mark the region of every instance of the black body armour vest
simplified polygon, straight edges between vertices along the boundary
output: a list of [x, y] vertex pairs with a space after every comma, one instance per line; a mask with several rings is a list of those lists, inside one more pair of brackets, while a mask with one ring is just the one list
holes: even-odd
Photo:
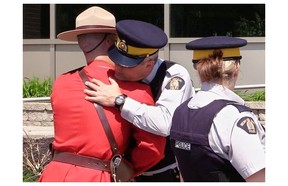
[[190, 100], [189, 99], [176, 109], [172, 121], [172, 125], [170, 133], [171, 146], [177, 158], [179, 167], [183, 178], [185, 182], [246, 182], [227, 159], [222, 158], [213, 151], [210, 146], [208, 136], [215, 115], [223, 108], [228, 105], [234, 105], [240, 112], [247, 111], [252, 111], [247, 106], [240, 105], [235, 102], [226, 100], [216, 100], [204, 107], [197, 109], [190, 109], [187, 105]]
[[[151, 82], [150, 85], [153, 96], [155, 102], [157, 101], [162, 91], [161, 92], [161, 87], [168, 68], [169, 68], [176, 63], [169, 61], [164, 61], [160, 66], [154, 78]], [[150, 171], [157, 170], [172, 164], [176, 162], [175, 157], [171, 148], [169, 137], [170, 136], [166, 137], [166, 141], [165, 152], [164, 151], [165, 156], [163, 159], [147, 171]]]

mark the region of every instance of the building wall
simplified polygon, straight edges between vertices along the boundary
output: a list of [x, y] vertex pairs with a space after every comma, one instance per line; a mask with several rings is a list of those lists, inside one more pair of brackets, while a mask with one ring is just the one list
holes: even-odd
[[[23, 47], [23, 78], [31, 78], [34, 76], [44, 79], [49, 77], [53, 80], [61, 74], [82, 66], [86, 64], [84, 56], [77, 44], [77, 43], [64, 42], [57, 39], [52, 40], [24, 40]], [[237, 85], [254, 85], [265, 84], [265, 38], [245, 38], [248, 42], [247, 46], [241, 48], [242, 59], [241, 62], [241, 72], [238, 80]], [[197, 74], [193, 67], [191, 60], [192, 60], [192, 51], [186, 50], [185, 44], [190, 41], [197, 38], [173, 39], [169, 39], [169, 43], [160, 51], [160, 57], [169, 60], [177, 62], [187, 68], [196, 88], [200, 86]]]
[[[34, 6], [24, 6], [24, 8], [31, 8], [32, 10], [25, 10], [24, 20], [29, 18], [30, 21], [26, 21], [24, 26], [28, 28], [32, 27], [37, 28], [42, 26], [35, 23], [29, 23], [32, 22], [40, 22], [43, 24], [49, 24], [50, 35], [44, 39], [23, 39], [23, 78], [31, 78], [35, 76], [41, 79], [45, 79], [49, 77], [53, 80], [61, 74], [79, 67], [85, 65], [85, 58], [76, 42], [67, 42], [56, 39], [55, 27], [56, 23], [56, 8], [55, 4], [50, 4], [49, 7], [36, 5]], [[247, 37], [248, 45], [240, 49], [243, 57], [241, 61], [241, 72], [236, 86], [247, 85], [265, 85], [265, 37]], [[185, 43], [198, 38], [174, 38], [168, 37], [168, 43], [160, 52], [160, 57], [169, 60], [177, 62], [183, 65], [188, 70], [196, 88], [200, 86], [197, 74], [193, 68], [191, 60], [192, 56], [192, 52], [185, 49]], [[164, 30], [167, 35], [170, 36], [170, 8], [169, 4], [164, 4]], [[37, 20], [37, 18], [41, 11], [50, 16], [49, 23]], [[35, 14], [28, 13], [37, 8], [40, 10], [35, 12]], [[35, 34], [35, 38], [39, 37], [36, 32]]]

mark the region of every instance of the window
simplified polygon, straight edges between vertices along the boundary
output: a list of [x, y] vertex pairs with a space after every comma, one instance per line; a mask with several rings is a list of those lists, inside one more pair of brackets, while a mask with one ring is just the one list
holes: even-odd
[[265, 37], [265, 4], [171, 4], [170, 7], [170, 29], [171, 37], [203, 37], [215, 35], [224, 35], [236, 37]]
[[[170, 37], [202, 37], [214, 35], [225, 35], [237, 37], [265, 37], [265, 4], [170, 4], [170, 10], [169, 14], [170, 20]], [[158, 26], [164, 30], [164, 4], [56, 4], [56, 19], [55, 21], [56, 35], [64, 31], [75, 29], [75, 18], [84, 10], [92, 6], [100, 6], [115, 15], [117, 21], [124, 19], [135, 19], [149, 22]], [[31, 39], [50, 38], [50, 4], [23, 4], [23, 39]]]
[[144, 21], [149, 22], [158, 26], [164, 30], [164, 5], [162, 4], [118, 4], [61, 4], [56, 4], [56, 34], [59, 34], [61, 32], [73, 29], [75, 29], [75, 20], [78, 15], [83, 11], [88, 8], [92, 6], [98, 6], [103, 8], [112, 13], [115, 17], [117, 21], [124, 19], [135, 19]]
[[50, 38], [50, 11], [49, 4], [23, 4], [23, 39], [31, 39]]

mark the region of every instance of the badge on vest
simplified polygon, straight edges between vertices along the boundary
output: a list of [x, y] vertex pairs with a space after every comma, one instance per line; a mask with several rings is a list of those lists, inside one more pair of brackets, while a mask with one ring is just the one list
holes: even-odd
[[185, 82], [182, 78], [178, 77], [175, 77], [171, 79], [165, 87], [166, 89], [171, 90], [179, 90], [184, 86]]
[[189, 143], [183, 142], [176, 140], [175, 141], [175, 148], [177, 148], [190, 151], [191, 149], [191, 144]]
[[237, 126], [245, 131], [249, 134], [255, 134], [257, 133], [254, 120], [250, 117], [244, 117], [242, 118], [238, 121]]

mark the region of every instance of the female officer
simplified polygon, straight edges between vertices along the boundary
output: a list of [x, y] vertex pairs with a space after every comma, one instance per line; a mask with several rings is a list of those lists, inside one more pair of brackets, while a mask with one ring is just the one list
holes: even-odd
[[239, 47], [245, 46], [248, 42], [242, 39], [223, 36], [215, 36], [195, 40], [185, 45], [187, 49], [194, 50], [193, 59], [194, 67], [198, 72], [201, 83], [201, 90], [192, 98], [181, 104], [176, 110], [173, 117], [170, 135], [171, 145], [177, 159], [183, 181], [211, 182], [238, 181], [265, 181], [265, 131], [258, 121], [257, 118], [249, 108], [244, 105], [244, 100], [237, 96], [233, 91], [239, 72], [241, 55]]

